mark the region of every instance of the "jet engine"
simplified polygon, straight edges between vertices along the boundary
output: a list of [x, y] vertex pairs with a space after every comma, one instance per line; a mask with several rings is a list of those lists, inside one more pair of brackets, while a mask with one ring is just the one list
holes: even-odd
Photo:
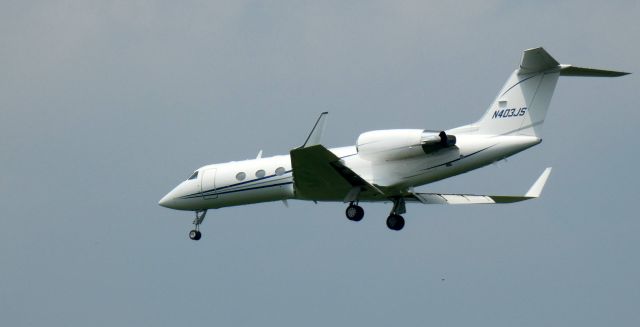
[[438, 133], [434, 132], [425, 131], [423, 134], [422, 147], [425, 153], [433, 152], [443, 148], [453, 147], [456, 143], [456, 137], [453, 135], [447, 135], [446, 132], [442, 131]]
[[427, 131], [416, 129], [397, 129], [393, 130], [381, 130], [366, 132], [359, 136], [356, 145], [359, 156], [368, 159], [399, 160], [423, 155], [437, 151], [446, 148], [455, 146], [456, 142], [456, 137], [452, 135], [447, 135], [444, 131], [440, 132]]

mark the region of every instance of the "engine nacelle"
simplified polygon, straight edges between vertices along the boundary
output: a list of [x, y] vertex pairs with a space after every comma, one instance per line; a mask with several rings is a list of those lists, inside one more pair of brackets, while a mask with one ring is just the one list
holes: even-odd
[[456, 137], [453, 135], [448, 135], [443, 131], [436, 134], [435, 132], [427, 132], [425, 131], [423, 135], [423, 140], [422, 147], [425, 153], [429, 153], [445, 148], [454, 146], [456, 143]]
[[416, 129], [397, 129], [395, 130], [381, 130], [366, 132], [359, 136], [356, 145], [359, 156], [368, 159], [396, 160], [405, 159], [422, 155], [455, 145], [457, 139], [452, 135], [448, 135], [444, 132], [437, 133]]

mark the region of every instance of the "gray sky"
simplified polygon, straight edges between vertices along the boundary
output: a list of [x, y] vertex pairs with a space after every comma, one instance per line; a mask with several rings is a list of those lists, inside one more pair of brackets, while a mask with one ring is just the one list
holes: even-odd
[[211, 211], [202, 227], [204, 236], [199, 243], [187, 239], [193, 215], [157, 206], [158, 199], [200, 165], [254, 157], [261, 148], [268, 155], [284, 153], [302, 143], [319, 112], [331, 111], [324, 140], [328, 146], [352, 145], [359, 134], [372, 129], [405, 128], [445, 129], [475, 121], [484, 111], [528, 47], [544, 46], [561, 63], [640, 72], [640, 4], [636, 1], [573, 1], [512, 2], [346, 1], [289, 2], [205, 1], [1, 1], [0, 6], [0, 255], [0, 326], [175, 326], [179, 325], [252, 326], [392, 326], [638, 326], [640, 295], [638, 159], [638, 74], [616, 79], [561, 78], [545, 126], [544, 143], [503, 163], [422, 188], [429, 191], [523, 193], [547, 165], [555, 168], [541, 199], [514, 205], [459, 207], [409, 205], [405, 230], [391, 233], [384, 224], [389, 205], [366, 205], [366, 218], [358, 224], [345, 220], [343, 204], [273, 203]]

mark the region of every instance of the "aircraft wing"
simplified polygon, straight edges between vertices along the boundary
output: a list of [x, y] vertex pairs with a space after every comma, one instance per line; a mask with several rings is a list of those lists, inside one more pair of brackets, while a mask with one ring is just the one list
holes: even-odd
[[355, 201], [364, 191], [369, 196], [384, 198], [383, 194], [379, 189], [367, 182], [360, 176], [344, 165], [337, 156], [320, 144], [313, 145], [294, 149], [290, 152], [292, 165], [294, 185], [295, 191], [300, 197], [312, 200], [327, 201], [331, 200], [342, 199], [346, 202]]
[[464, 194], [452, 194], [430, 193], [411, 193], [408, 195], [404, 196], [405, 201], [418, 202], [425, 204], [483, 204], [506, 203], [520, 202], [521, 201], [537, 198], [539, 197], [550, 174], [552, 168], [546, 168], [526, 194], [521, 196], [504, 196], [486, 195]]

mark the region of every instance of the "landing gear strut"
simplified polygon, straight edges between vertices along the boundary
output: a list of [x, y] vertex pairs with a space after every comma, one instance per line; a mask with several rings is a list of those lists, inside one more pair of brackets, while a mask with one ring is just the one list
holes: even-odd
[[364, 209], [355, 203], [351, 201], [345, 212], [347, 218], [352, 221], [361, 221], [364, 216]]
[[389, 216], [386, 221], [387, 227], [392, 230], [398, 231], [404, 228], [405, 222], [404, 218], [400, 214], [406, 213], [406, 210], [404, 198], [395, 198], [391, 201], [393, 201], [393, 206]]
[[205, 210], [201, 210], [195, 211], [195, 218], [193, 222], [194, 226], [195, 226], [194, 229], [189, 232], [189, 238], [196, 241], [201, 239], [202, 235], [199, 229], [200, 224], [202, 223], [206, 215], [207, 211], [206, 208]]

